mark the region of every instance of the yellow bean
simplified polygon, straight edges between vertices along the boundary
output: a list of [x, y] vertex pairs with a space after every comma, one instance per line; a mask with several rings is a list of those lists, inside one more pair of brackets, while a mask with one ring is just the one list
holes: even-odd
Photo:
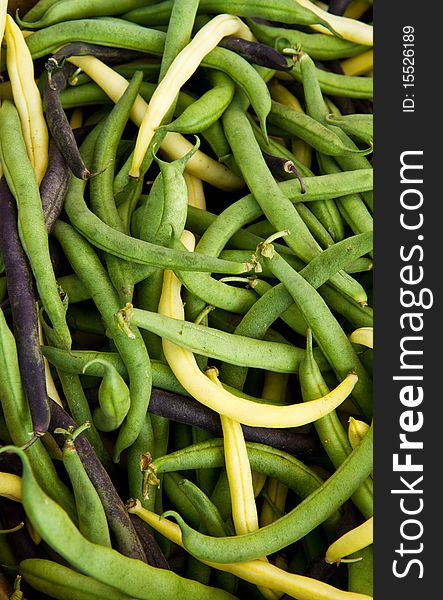
[[237, 17], [227, 14], [219, 14], [200, 29], [191, 41], [175, 58], [152, 96], [138, 132], [130, 174], [131, 177], [138, 178], [140, 167], [156, 130], [161, 124], [181, 88], [196, 70], [205, 56], [216, 47], [223, 37], [230, 35], [236, 35], [248, 39], [252, 39], [252, 35], [246, 25]]
[[373, 516], [359, 526], [349, 531], [328, 547], [325, 557], [325, 561], [330, 564], [344, 562], [353, 562], [360, 559], [345, 559], [345, 557], [357, 552], [373, 543]]
[[34, 79], [34, 67], [32, 58], [21, 31], [9, 14], [6, 18], [5, 35], [7, 50], [6, 64], [11, 83], [13, 98], [19, 114], [23, 136], [25, 141], [29, 158], [33, 166], [38, 182], [40, 183], [46, 171], [48, 163], [48, 155], [49, 135], [43, 112], [42, 100], [37, 86]]

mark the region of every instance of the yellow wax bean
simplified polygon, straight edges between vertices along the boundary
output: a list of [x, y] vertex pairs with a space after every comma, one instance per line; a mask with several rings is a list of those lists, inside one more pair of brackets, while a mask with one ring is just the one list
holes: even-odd
[[[370, 25], [351, 18], [334, 15], [322, 9], [309, 0], [295, 0], [296, 3], [311, 11], [322, 19], [332, 27], [332, 29], [344, 39], [351, 41], [355, 43], [369, 46], [373, 46], [373, 27]], [[333, 35], [328, 29], [321, 25], [312, 25], [311, 27], [315, 30], [326, 34]]]
[[130, 173], [131, 177], [138, 178], [140, 167], [157, 128], [159, 127], [181, 88], [196, 70], [204, 58], [225, 36], [234, 35], [252, 40], [252, 35], [249, 29], [239, 18], [228, 14], [219, 14], [200, 29], [191, 41], [175, 58], [152, 96], [140, 127], [138, 134]]
[[[358, 379], [356, 373], [350, 373], [334, 390], [323, 397], [306, 403], [279, 406], [256, 403], [239, 397], [218, 386], [201, 372], [192, 353], [163, 338], [162, 343], [165, 357], [177, 379], [192, 397], [213, 410], [246, 425], [280, 428], [301, 426], [314, 421], [324, 416], [339, 406], [352, 391]], [[181, 282], [171, 270], [165, 270], [161, 297], [158, 308], [158, 313], [177, 319], [184, 320], [184, 310], [180, 294]], [[186, 230], [181, 238], [184, 244], [192, 244], [193, 235]]]
[[206, 210], [206, 202], [203, 184], [201, 179], [185, 171], [184, 176], [187, 188], [188, 194], [188, 203], [190, 206], [204, 210]]
[[25, 40], [21, 31], [9, 14], [6, 18], [5, 37], [7, 48], [7, 56], [6, 61], [8, 73], [10, 78], [14, 102], [19, 114], [23, 136], [25, 141], [29, 158], [33, 166], [38, 182], [40, 183], [46, 171], [48, 163], [48, 156], [49, 134], [44, 116], [41, 96], [34, 79], [34, 67], [32, 58]]
[[345, 75], [352, 76], [357, 76], [366, 74], [373, 70], [373, 51], [372, 49], [356, 56], [346, 59], [341, 62], [341, 66]]
[[0, 496], [5, 497], [9, 499], [17, 502], [21, 502], [22, 494], [22, 482], [21, 477], [10, 473], [0, 472]]
[[360, 344], [372, 349], [373, 347], [373, 327], [362, 327], [353, 331], [349, 336], [349, 340], [353, 343]]
[[[201, 561], [213, 568], [231, 573], [245, 580], [260, 586], [264, 586], [293, 596], [300, 600], [372, 600], [372, 596], [340, 590], [330, 585], [311, 578], [287, 572], [271, 564], [258, 560], [228, 563], [214, 563], [207, 561]], [[178, 545], [183, 546], [180, 526], [142, 507], [139, 500], [128, 502], [128, 511], [137, 515], [165, 537]]]
[[372, 544], [373, 542], [373, 516], [359, 526], [349, 531], [328, 547], [325, 557], [325, 561], [330, 564], [344, 562], [353, 562], [360, 559], [356, 558], [346, 560], [345, 557], [358, 551]]
[[[243, 188], [245, 184], [243, 180], [232, 172], [225, 166], [198, 150], [187, 162], [186, 170], [193, 175], [223, 190], [229, 191]], [[101, 87], [113, 102], [117, 102], [124, 92], [129, 84], [125, 78], [96, 58], [91, 56], [73, 57], [68, 59], [71, 63], [80, 68]], [[171, 161], [182, 157], [193, 148], [193, 144], [177, 133], [170, 132], [165, 137], [161, 145], [162, 150]], [[147, 109], [148, 105], [141, 96], [137, 96], [129, 116], [136, 126], [140, 126]]]

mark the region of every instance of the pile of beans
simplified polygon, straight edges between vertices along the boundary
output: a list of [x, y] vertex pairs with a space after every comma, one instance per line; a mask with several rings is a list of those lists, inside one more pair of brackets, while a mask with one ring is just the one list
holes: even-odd
[[328, 3], [305, 0], [39, 0], [29, 11], [12, 13], [6, 0], [0, 0], [0, 301], [0, 598], [83, 600], [227, 599], [368, 600], [372, 597], [372, 356], [373, 70], [371, 0], [332, 0]]

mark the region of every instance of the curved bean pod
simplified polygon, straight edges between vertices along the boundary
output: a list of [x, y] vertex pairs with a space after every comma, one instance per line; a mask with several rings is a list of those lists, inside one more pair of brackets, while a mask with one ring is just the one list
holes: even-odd
[[221, 590], [207, 587], [180, 577], [171, 571], [151, 567], [140, 561], [126, 557], [112, 549], [92, 543], [84, 538], [61, 507], [48, 497], [39, 486], [34, 476], [27, 456], [23, 450], [13, 446], [4, 446], [0, 452], [11, 451], [18, 455], [23, 465], [22, 488], [22, 501], [27, 514], [36, 529], [47, 543], [77, 570], [140, 600], [170, 600], [191, 595], [197, 600], [206, 599], [209, 592], [215, 600], [232, 600], [232, 596]]
[[358, 559], [350, 559], [346, 560], [345, 557], [366, 547], [373, 543], [373, 516], [357, 527], [349, 531], [328, 547], [325, 557], [326, 562], [331, 563], [349, 562]]
[[[259, 560], [236, 562], [229, 564], [209, 561], [203, 558], [202, 562], [216, 568], [236, 575], [244, 580], [280, 591], [284, 591], [292, 597], [296, 597], [302, 600], [372, 600], [371, 596], [340, 590], [322, 582], [306, 577], [286, 572], [273, 565]], [[139, 501], [129, 503], [128, 509], [131, 513], [136, 514], [146, 522], [169, 539], [186, 548], [186, 544], [178, 526], [155, 514], [142, 508]]]
[[249, 560], [275, 552], [300, 539], [316, 526], [321, 523], [344, 503], [368, 476], [372, 468], [372, 428], [361, 445], [351, 453], [342, 465], [314, 492], [287, 514], [271, 524], [255, 532], [235, 537], [213, 538], [199, 533], [185, 524], [179, 515], [174, 515], [179, 524], [182, 533], [184, 547], [197, 558], [223, 563], [230, 563], [234, 555], [237, 561]]
[[[163, 338], [163, 350], [167, 361], [179, 381], [191, 395], [202, 403], [218, 412], [247, 425], [271, 427], [289, 427], [312, 421], [327, 413], [340, 404], [353, 388], [358, 378], [354, 373], [349, 373], [332, 394], [311, 405], [273, 406], [272, 408], [263, 404], [254, 405], [228, 392], [212, 382], [200, 371], [192, 353], [181, 348]], [[160, 314], [183, 320], [184, 314], [180, 293], [181, 283], [171, 271], [164, 273], [163, 290], [158, 309]], [[189, 246], [193, 242], [188, 238]], [[306, 406], [308, 410], [300, 410]]]

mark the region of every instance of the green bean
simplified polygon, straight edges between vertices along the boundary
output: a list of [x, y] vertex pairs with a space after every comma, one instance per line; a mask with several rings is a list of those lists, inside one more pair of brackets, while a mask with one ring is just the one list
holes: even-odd
[[[184, 547], [197, 558], [222, 563], [232, 562], [233, 555], [239, 561], [255, 559], [275, 552], [300, 539], [310, 531], [323, 522], [339, 508], [368, 476], [372, 468], [372, 427], [360, 445], [352, 452], [341, 466], [319, 487], [288, 513], [279, 519], [255, 532], [233, 537], [212, 537], [201, 534], [189, 527], [177, 513], [172, 513], [181, 528]], [[171, 515], [171, 512], [164, 515]]]
[[191, 36], [199, 1], [197, 0], [183, 0], [179, 3], [174, 3], [171, 9], [170, 16], [167, 27], [165, 44], [162, 57], [159, 77], [158, 82], [161, 81], [175, 58], [184, 47], [189, 43]]
[[[263, 444], [246, 442], [247, 451], [252, 470], [262, 473], [285, 484], [299, 496], [303, 498], [307, 497], [320, 487], [323, 480], [303, 463], [288, 453]], [[224, 459], [223, 440], [218, 437], [213, 439], [190, 446], [159, 458], [152, 463], [152, 467], [157, 474], [193, 469], [216, 468], [224, 466]], [[224, 521], [227, 515], [222, 515]]]
[[149, 454], [154, 453], [154, 430], [152, 422], [152, 415], [146, 414], [144, 418], [140, 432], [137, 438], [127, 450], [127, 469], [129, 489], [129, 493], [132, 498], [138, 498], [145, 508], [154, 510], [157, 496], [157, 491], [156, 487], [150, 487], [148, 495], [145, 491], [144, 471], [142, 471], [141, 464], [142, 457], [146, 456], [147, 451], [150, 450]]
[[57, 0], [38, 0], [38, 2], [26, 12], [22, 20], [25, 21], [30, 21], [39, 19], [46, 11], [48, 8], [57, 2]]
[[[261, 296], [249, 310], [235, 330], [235, 334], [262, 339], [268, 329], [279, 316], [292, 328], [298, 333], [305, 336], [306, 322], [299, 309], [292, 302], [292, 297], [282, 284], [272, 287], [259, 281], [255, 287]], [[307, 266], [300, 270], [300, 274], [315, 288], [320, 287], [329, 277], [331, 273], [335, 273], [342, 269], [347, 260], [351, 258], [350, 252], [355, 256], [362, 253], [366, 253], [372, 246], [372, 236], [363, 233], [363, 237], [346, 240], [333, 246], [311, 261]], [[229, 364], [224, 364], [221, 369], [221, 379], [232, 386], [242, 389], [247, 373], [246, 369], [240, 369]], [[302, 361], [306, 361], [306, 356]]]
[[39, 295], [45, 309], [53, 325], [57, 339], [57, 343], [66, 348], [70, 347], [71, 341], [69, 330], [65, 318], [65, 308], [60, 298], [49, 254], [48, 238], [37, 180], [31, 163], [28, 157], [24, 140], [21, 133], [20, 120], [16, 108], [10, 101], [4, 100], [0, 109], [0, 152], [3, 169], [9, 186], [16, 200], [18, 208], [18, 226], [20, 238], [34, 274]]
[[81, 533], [91, 542], [105, 546], [111, 547], [111, 541], [106, 516], [100, 499], [95, 488], [87, 474], [75, 446], [75, 438], [82, 433], [84, 427], [82, 426], [75, 431], [68, 431], [55, 429], [54, 433], [61, 433], [65, 436], [65, 440], [63, 448], [63, 463], [68, 475], [73, 489], [78, 517], [78, 526]]
[[[89, 370], [89, 376], [103, 377], [104, 371], [100, 363], [90, 362], [98, 358], [102, 358], [113, 365], [122, 377], [128, 379], [128, 373], [124, 363], [118, 353], [110, 352], [102, 352], [82, 350], [74, 351], [67, 351], [49, 346], [42, 346], [42, 351], [45, 357], [57, 368], [68, 373], [77, 374], [82, 374], [86, 364], [91, 363]], [[153, 359], [151, 363], [153, 378], [153, 386], [183, 395], [188, 395], [184, 389], [175, 378], [168, 365]]]
[[86, 289], [83, 284], [75, 274], [61, 276], [58, 280], [62, 295], [67, 296], [69, 304], [81, 302], [90, 299], [90, 294]]
[[101, 600], [105, 598], [108, 600], [135, 600], [132, 596], [128, 596], [126, 593], [115, 588], [100, 582], [93, 578], [84, 575], [74, 570], [55, 562], [49, 560], [37, 558], [29, 558], [20, 562], [20, 572], [26, 582], [34, 589], [45, 594], [50, 597], [60, 600]]
[[[90, 426], [84, 434], [96, 453], [100, 460], [106, 467], [108, 471], [112, 472], [113, 464], [108, 452], [105, 447], [98, 431], [92, 418], [92, 414], [81, 382], [78, 374], [65, 372], [64, 369], [56, 368], [57, 372], [69, 410], [75, 422], [80, 423], [89, 422]], [[53, 332], [42, 318], [42, 325], [46, 340], [50, 344], [54, 345]]]
[[[137, 306], [141, 309], [150, 311], [157, 312], [159, 299], [160, 297], [163, 279], [163, 271], [160, 269], [154, 272], [149, 278], [139, 283], [136, 289]], [[152, 359], [160, 360], [164, 360], [161, 339], [155, 334], [147, 330], [142, 330], [142, 336], [148, 349], [148, 351]], [[153, 376], [155, 379], [154, 371]]]
[[[303, 203], [298, 203], [294, 206], [296, 210], [313, 237], [319, 245], [323, 249], [333, 245], [334, 241], [330, 234], [319, 220], [310, 209], [310, 208]], [[275, 229], [274, 231], [271, 233], [275, 233]]]
[[[373, 79], [369, 77], [350, 76], [338, 74], [316, 68], [317, 78], [321, 89], [323, 93], [333, 96], [366, 99], [373, 99]], [[296, 81], [302, 82], [303, 78], [301, 72], [300, 64], [298, 61], [289, 73]]]
[[206, 92], [183, 112], [179, 117], [167, 125], [161, 127], [162, 130], [178, 132], [183, 134], [192, 133], [201, 133], [211, 126], [220, 118], [224, 111], [229, 105], [234, 95], [235, 87], [233, 80], [221, 71], [208, 72], [208, 76], [213, 86], [210, 90]]
[[[196, 248], [196, 253], [200, 251], [210, 255], [218, 255], [230, 238], [236, 242], [240, 239], [240, 234], [232, 236], [242, 226], [260, 216], [262, 210], [251, 194], [236, 202], [226, 209], [211, 223], [205, 223], [205, 231]], [[209, 276], [201, 273], [178, 272], [179, 276], [186, 288], [194, 294], [201, 297], [208, 303], [233, 312], [244, 313], [251, 307], [254, 301], [254, 295], [250, 291], [237, 288], [226, 288], [226, 284], [218, 282]], [[309, 177], [305, 179], [306, 191], [304, 195], [294, 187], [293, 182], [283, 182], [278, 185], [280, 191], [290, 196], [292, 203], [302, 199], [323, 199], [331, 195], [333, 189], [344, 191], [345, 187], [354, 185], [359, 186], [371, 185], [372, 169], [369, 169], [359, 182], [355, 179], [363, 174], [363, 171], [356, 171], [353, 177], [346, 172], [346, 178], [335, 178], [325, 179], [321, 177]], [[202, 211], [188, 208], [188, 218], [187, 226], [191, 225], [189, 219], [194, 213], [202, 214]], [[256, 237], [250, 243], [256, 243]]]
[[149, 358], [140, 333], [136, 329], [132, 340], [117, 328], [112, 315], [118, 310], [119, 301], [115, 291], [101, 263], [87, 242], [68, 225], [59, 220], [54, 229], [54, 234], [59, 241], [65, 254], [73, 267], [90, 291], [93, 299], [102, 316], [106, 326], [124, 361], [128, 370], [130, 381], [131, 406], [119, 432], [115, 447], [114, 460], [118, 460], [122, 450], [128, 447], [135, 441], [142, 425], [142, 420], [149, 402], [151, 383], [151, 372]]
[[208, 592], [215, 600], [233, 598], [229, 593], [213, 588], [209, 588], [182, 578], [170, 571], [152, 567], [138, 560], [125, 557], [113, 549], [91, 543], [84, 538], [60, 506], [45, 494], [39, 486], [34, 476], [27, 456], [23, 450], [12, 446], [4, 446], [0, 452], [12, 451], [18, 455], [23, 464], [22, 489], [23, 506], [34, 527], [49, 546], [53, 549], [78, 571], [127, 594], [143, 600], [154, 600], [158, 598], [164, 600], [193, 596], [197, 600], [207, 598]]
[[[98, 393], [99, 407], [95, 409], [93, 418], [95, 426], [101, 431], [113, 431], [119, 428], [128, 413], [130, 406], [130, 394], [125, 382], [121, 376], [112, 364], [102, 359], [93, 359], [93, 362], [101, 362], [104, 369], [104, 376], [100, 385]], [[91, 364], [89, 362], [84, 368], [84, 372], [86, 373]]]
[[356, 138], [364, 143], [372, 145], [373, 143], [373, 114], [350, 114], [346, 115], [329, 115], [325, 118], [327, 123], [340, 127], [344, 132], [352, 138]]
[[[349, 442], [348, 437], [335, 411], [333, 411], [315, 422], [314, 426], [321, 442], [334, 467], [338, 468], [352, 451], [352, 447]], [[329, 390], [321, 374], [312, 352], [312, 334], [308, 329], [306, 354], [300, 366], [299, 377], [302, 393], [303, 401], [313, 400], [326, 394]], [[372, 480], [367, 479], [353, 494], [352, 499], [364, 516], [368, 519], [373, 513]]]
[[373, 594], [373, 547], [369, 546], [358, 551], [355, 555], [351, 555], [350, 558], [356, 558], [361, 560], [348, 564], [348, 589], [351, 591], [372, 596]]
[[69, 304], [67, 314], [67, 321], [72, 331], [77, 330], [98, 335], [105, 336], [105, 328], [98, 312], [86, 310], [82, 307]]
[[163, 489], [171, 503], [177, 507], [177, 509], [184, 513], [195, 528], [200, 527], [201, 519], [198, 509], [194, 505], [193, 501], [188, 498], [187, 494], [183, 492], [182, 486], [178, 485], [182, 482], [183, 477], [177, 473], [173, 472], [164, 473], [163, 482]]
[[[2, 310], [0, 308], [0, 374], [0, 400], [3, 414], [12, 442], [18, 446], [23, 446], [29, 444], [33, 437], [32, 419], [22, 384], [14, 336], [8, 327]], [[59, 504], [65, 508], [74, 520], [76, 514], [74, 502], [71, 494], [67, 487], [60, 481], [54, 466], [41, 440], [37, 439], [28, 447], [27, 452], [32, 464], [39, 482], [44, 488]]]
[[236, 274], [244, 272], [246, 268], [243, 264], [231, 263], [219, 259], [202, 256], [197, 257], [192, 253], [166, 248], [135, 239], [109, 227], [88, 209], [80, 191], [80, 186], [83, 187], [83, 181], [71, 179], [64, 206], [72, 224], [89, 241], [97, 247], [118, 257], [144, 265], [161, 266], [165, 268], [178, 268], [188, 270], [220, 272]]
[[186, 183], [183, 174], [187, 161], [191, 158], [198, 149], [200, 143], [198, 140], [193, 149], [180, 159], [170, 163], [156, 159], [159, 165], [162, 178], [164, 199], [163, 200], [163, 209], [159, 226], [155, 236], [155, 241], [161, 245], [172, 246], [174, 242], [179, 240], [183, 232], [186, 221], [188, 202], [188, 195]]
[[332, 307], [338, 313], [345, 317], [353, 327], [372, 326], [373, 323], [372, 308], [368, 306], [362, 306], [357, 304], [350, 299], [341, 294], [331, 286], [329, 284], [325, 284], [318, 289], [318, 291], [327, 304]]
[[50, 3], [48, 7], [42, 15], [37, 20], [31, 21], [28, 19], [24, 21], [17, 17], [17, 22], [23, 27], [29, 29], [40, 29], [49, 25], [73, 19], [88, 17], [108, 16], [136, 9], [143, 6], [146, 6], [147, 2], [142, 0], [121, 0], [117, 3], [108, 1], [98, 0], [90, 0], [86, 3], [80, 3], [76, 0], [65, 0], [61, 2]]
[[[243, 17], [262, 17], [270, 20], [302, 25], [307, 25], [320, 23], [328, 27], [320, 18], [307, 9], [289, 0], [264, 0], [259, 3], [252, 3], [236, 0], [200, 0], [199, 7], [199, 12], [206, 13], [228, 13]], [[133, 10], [123, 15], [124, 19], [146, 25], [154, 25], [167, 24], [173, 4], [172, 0], [166, 0], [152, 7], [148, 6]]]
[[[341, 128], [326, 123], [329, 112], [323, 99], [320, 83], [316, 76], [317, 71], [313, 62], [308, 55], [302, 55], [300, 59], [300, 67], [307, 108], [309, 114], [319, 121], [323, 122], [333, 131], [337, 134], [344, 143], [351, 144], [356, 148], [358, 148]], [[337, 162], [344, 170], [366, 168], [371, 166], [369, 162], [364, 156], [358, 155], [337, 157]], [[373, 206], [373, 195], [371, 191], [367, 191], [364, 195], [365, 200], [372, 211]], [[325, 164], [330, 164], [327, 158]]]
[[352, 153], [357, 153], [362, 152], [356, 147], [346, 143], [330, 129], [308, 115], [304, 113], [295, 111], [290, 107], [272, 100], [271, 110], [268, 116], [269, 122], [281, 127], [291, 135], [302, 139], [316, 149], [328, 155], [337, 156]]
[[[223, 116], [223, 121], [226, 133], [236, 159], [241, 168], [243, 175], [257, 202], [268, 219], [277, 230], [290, 230], [285, 240], [294, 253], [306, 262], [307, 262], [322, 251], [301, 218], [274, 180], [265, 163], [248, 122], [242, 109], [245, 103], [244, 98], [240, 96], [231, 103]], [[341, 280], [338, 284], [346, 294], [346, 288], [341, 287], [343, 283]]]
[[370, 418], [372, 413], [372, 395], [370, 379], [359, 360], [347, 337], [322, 298], [306, 280], [289, 266], [267, 243], [258, 250], [262, 260], [269, 261], [269, 266], [287, 288], [311, 329], [316, 340], [337, 375], [341, 379], [350, 371], [355, 370], [359, 379], [352, 393], [352, 397], [364, 415]]
[[[267, 342], [243, 336], [228, 334], [213, 328], [175, 319], [155, 313], [133, 308], [124, 311], [123, 318], [138, 327], [148, 329], [184, 348], [193, 352], [242, 366], [265, 369], [277, 372], [297, 372], [301, 360], [304, 355], [304, 351], [292, 345], [275, 342]], [[326, 363], [318, 356], [322, 365], [326, 368]]]
[[294, 29], [272, 26], [252, 18], [246, 20], [249, 26], [259, 41], [277, 49], [280, 53], [287, 47], [296, 48], [300, 43], [302, 51], [310, 55], [313, 59], [322, 60], [331, 60], [350, 57], [354, 56], [364, 51], [365, 47], [361, 45], [350, 42], [344, 39], [323, 34], [307, 33]]
[[216, 536], [222, 536], [226, 535], [226, 526], [218, 510], [205, 493], [188, 479], [183, 479], [179, 484], [183, 491], [194, 505], [199, 513], [201, 522], [204, 523], [206, 531], [211, 535]]
[[[95, 144], [92, 168], [96, 174], [90, 181], [90, 206], [94, 213], [105, 223], [111, 227], [123, 233], [128, 233], [115, 204], [113, 187], [114, 175], [114, 167], [118, 143], [122, 135], [128, 119], [131, 108], [137, 96], [142, 79], [142, 72], [136, 72], [127, 88], [104, 122]], [[112, 255], [106, 255], [106, 262], [110, 278], [124, 303], [132, 300], [133, 290], [133, 285], [127, 265], [119, 259]]]

